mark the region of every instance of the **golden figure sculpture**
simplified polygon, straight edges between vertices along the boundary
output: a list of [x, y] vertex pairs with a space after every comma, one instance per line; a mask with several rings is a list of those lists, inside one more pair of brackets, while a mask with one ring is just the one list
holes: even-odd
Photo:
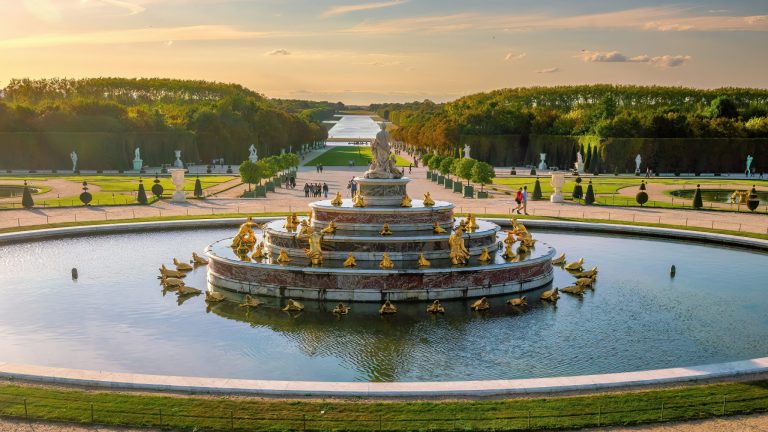
[[436, 220], [433, 225], [433, 233], [438, 234], [442, 234], [446, 232], [446, 230], [440, 226], [440, 225]]
[[286, 305], [282, 310], [288, 312], [294, 312], [303, 311], [305, 306], [301, 303], [292, 299], [288, 299]]
[[559, 293], [559, 289], [557, 288], [552, 289], [554, 290], [548, 290], [543, 292], [540, 297], [541, 300], [551, 302], [555, 302], [560, 298]]
[[239, 307], [244, 308], [249, 308], [261, 306], [262, 302], [254, 298], [249, 294], [245, 294], [243, 303], [239, 305]]
[[517, 254], [520, 255], [526, 255], [530, 253], [530, 248], [526, 245], [527, 244], [521, 243], [517, 249]]
[[192, 254], [192, 258], [191, 262], [195, 265], [205, 265], [209, 264], [207, 259], [200, 256], [194, 252]]
[[388, 300], [386, 300], [379, 310], [379, 313], [383, 315], [386, 314], [393, 314], [397, 312], [397, 310], [395, 306]]
[[427, 308], [427, 312], [429, 313], [436, 314], [440, 313], [441, 314], [445, 313], [445, 311], [444, 307], [440, 304], [439, 300], [434, 300], [432, 304], [430, 304]]
[[179, 278], [168, 277], [163, 275], [162, 277], [161, 275], [161, 283], [164, 287], [168, 289], [172, 289], [176, 288], [180, 286], [184, 286], [184, 282]]
[[384, 223], [382, 230], [378, 233], [382, 236], [390, 236], [394, 233], [390, 230], [388, 223]]
[[184, 285], [182, 285], [177, 287], [177, 294], [181, 296], [185, 296], [198, 295], [202, 293], [203, 292], [199, 289], [191, 287]]
[[479, 228], [479, 226], [476, 221], [476, 217], [472, 214], [470, 212], [467, 217], [467, 224], [469, 229], [471, 230], [475, 230]]
[[590, 270], [576, 273], [572, 273], [572, 277], [573, 276], [577, 278], [596, 278], [598, 271], [597, 267], [594, 267]]
[[403, 196], [400, 206], [403, 207], [412, 207], [412, 201], [408, 196], [407, 194]]
[[435, 202], [431, 197], [429, 192], [426, 192], [424, 195], [423, 205], [426, 207], [431, 207], [435, 205]]
[[503, 252], [502, 257], [509, 261], [513, 260], [517, 258], [517, 256], [512, 247], [512, 245], [506, 243], [504, 253]]
[[582, 296], [584, 294], [586, 287], [584, 286], [576, 285], [572, 285], [574, 286], [569, 286], [562, 289], [559, 291], [566, 293], [574, 295]]
[[167, 269], [164, 264], [163, 264], [159, 270], [162, 278], [162, 276], [173, 278], [182, 278], [186, 276], [186, 273], [180, 271]]
[[431, 265], [430, 261], [427, 260], [424, 255], [421, 251], [418, 258], [418, 266], [423, 268], [430, 267]]
[[509, 299], [506, 303], [509, 305], [517, 307], [527, 306], [527, 297], [525, 296], [521, 296], [521, 297]]
[[461, 227], [465, 232], [468, 231], [468, 221], [465, 219], [461, 219], [459, 222], [459, 227]]
[[384, 252], [382, 259], [379, 264], [380, 269], [393, 269], [395, 266], [393, 262], [392, 262], [388, 253]]
[[486, 297], [482, 297], [482, 298], [473, 302], [471, 306], [470, 305], [471, 310], [476, 311], [485, 311], [490, 309], [490, 305], [487, 300]]
[[179, 261], [175, 258], [173, 258], [173, 262], [176, 267], [176, 270], [180, 271], [185, 272], [193, 270], [193, 266], [187, 263], [184, 263]]
[[252, 217], [249, 216], [246, 221], [246, 222], [241, 225], [236, 235], [233, 239], [231, 246], [233, 249], [250, 248], [255, 244], [256, 240], [256, 236], [253, 229], [253, 224]]
[[461, 224], [449, 237], [450, 253], [450, 257], [452, 265], [461, 265], [466, 264], [470, 256], [469, 252], [465, 246], [463, 236], [464, 232]]
[[305, 253], [313, 265], [322, 265], [323, 261], [323, 255], [321, 246], [323, 237], [323, 233], [318, 233], [310, 226], [307, 231], [307, 234], [297, 236], [301, 239], [307, 239], [309, 248], [305, 248]]
[[505, 245], [512, 247], [516, 241], [514, 234], [512, 231], [507, 231], [507, 235], [505, 239], [503, 241]]
[[493, 260], [492, 259], [492, 258], [487, 248], [488, 247], [484, 248], [483, 249], [481, 254], [478, 258], [479, 263], [488, 263]]
[[566, 261], [566, 257], [565, 253], [562, 253], [561, 255], [551, 261], [553, 265], [564, 265]]
[[336, 225], [334, 221], [330, 221], [332, 222], [329, 222], [328, 226], [320, 231], [322, 235], [323, 234], [335, 234], [337, 229]]
[[295, 213], [286, 217], [286, 221], [282, 228], [284, 228], [290, 232], [294, 232], [297, 228], [299, 224], [298, 219]]
[[530, 233], [526, 232], [522, 233], [524, 234], [518, 236], [518, 240], [524, 245], [528, 248], [534, 248], [537, 240], [533, 239], [533, 238]]
[[299, 224], [299, 235], [306, 235], [308, 234], [308, 230], [310, 226], [309, 222], [306, 220], [301, 220]]
[[578, 259], [580, 260], [570, 263], [566, 264], [564, 267], [565, 270], [574, 271], [578, 271], [582, 270], [583, 266], [584, 260], [583, 258]]
[[343, 266], [346, 267], [356, 267], [356, 260], [352, 252], [349, 252], [347, 259], [344, 261]]
[[220, 302], [225, 300], [225, 296], [222, 293], [214, 291], [206, 291], [205, 296], [205, 301], [209, 303], [215, 303]]
[[364, 200], [361, 195], [359, 189], [358, 191], [353, 198], [353, 207], [361, 208], [366, 206], [365, 205]]
[[267, 255], [264, 251], [264, 242], [260, 242], [255, 246], [255, 250], [251, 257], [253, 259], [257, 261], [264, 259]]
[[336, 307], [334, 308], [332, 312], [333, 314], [342, 315], [347, 315], [351, 309], [351, 308], [343, 303], [338, 303]]
[[288, 255], [284, 249], [281, 249], [277, 258], [277, 262], [280, 263], [287, 263], [291, 261], [291, 259]]
[[343, 201], [342, 196], [340, 192], [337, 192], [335, 197], [330, 202], [332, 205], [337, 207], [342, 205], [343, 203]]

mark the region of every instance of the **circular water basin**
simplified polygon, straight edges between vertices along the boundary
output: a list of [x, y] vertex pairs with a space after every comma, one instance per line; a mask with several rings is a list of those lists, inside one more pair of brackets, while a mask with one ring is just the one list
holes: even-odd
[[[0, 198], [9, 198], [22, 197], [24, 190], [24, 186], [20, 185], [0, 185]], [[34, 194], [39, 192], [39, 190], [35, 188], [30, 188], [30, 193]]]
[[[766, 253], [687, 242], [613, 235], [533, 230], [533, 236], [567, 254], [569, 261], [584, 256], [586, 268], [600, 267], [596, 287], [579, 298], [564, 294], [556, 305], [538, 301], [540, 290], [527, 293], [528, 308], [505, 306], [506, 297], [491, 299], [490, 313], [471, 313], [468, 301], [444, 301], [445, 316], [428, 316], [425, 303], [402, 303], [394, 316], [380, 317], [377, 304], [354, 303], [348, 317], [333, 316], [333, 303], [304, 301], [305, 311], [293, 315], [279, 310], [283, 300], [263, 297], [264, 305], [256, 309], [239, 308], [237, 294], [227, 293], [233, 301], [206, 306], [203, 296], [179, 298], [172, 292], [164, 292], [157, 279], [157, 268], [175, 257], [186, 259], [215, 240], [232, 236], [231, 227], [89, 236], [0, 245], [0, 361], [121, 372], [261, 379], [337, 381], [441, 381], [528, 378], [618, 372], [716, 363], [766, 356], [768, 335]], [[196, 268], [186, 277], [186, 285], [206, 289], [206, 266]], [[573, 276], [556, 268], [554, 286], [572, 285]], [[71, 267], [79, 268], [79, 279], [71, 280]], [[677, 265], [676, 278], [668, 275], [671, 264]]]
[[[726, 203], [728, 204], [733, 203], [731, 196], [734, 192], [734, 190], [720, 189], [701, 189], [703, 201], [722, 203]], [[693, 199], [696, 189], [683, 189], [681, 190], [674, 190], [669, 193], [673, 196], [688, 199]], [[768, 191], [757, 191], [757, 195], [761, 205], [768, 204]]]

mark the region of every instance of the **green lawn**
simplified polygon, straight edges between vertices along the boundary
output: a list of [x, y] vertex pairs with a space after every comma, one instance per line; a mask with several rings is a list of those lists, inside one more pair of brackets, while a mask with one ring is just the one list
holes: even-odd
[[532, 428], [570, 429], [602, 425], [621, 425], [678, 420], [687, 420], [768, 410], [768, 381], [759, 381], [750, 383], [734, 383], [584, 396], [465, 401], [434, 401], [378, 402], [359, 400], [294, 400], [217, 397], [171, 396], [45, 388], [8, 384], [0, 385], [0, 415], [13, 417], [140, 427], [160, 427], [184, 430], [240, 431], [248, 430], [323, 430], [367, 431], [436, 430], [521, 430]]
[[[350, 160], [354, 161], [355, 165], [364, 167], [368, 165], [372, 157], [370, 146], [364, 145], [359, 146], [336, 146], [310, 161], [304, 164], [308, 166], [315, 166], [321, 164], [325, 166], [348, 166]], [[397, 165], [403, 167], [409, 166], [410, 162], [397, 155]]]

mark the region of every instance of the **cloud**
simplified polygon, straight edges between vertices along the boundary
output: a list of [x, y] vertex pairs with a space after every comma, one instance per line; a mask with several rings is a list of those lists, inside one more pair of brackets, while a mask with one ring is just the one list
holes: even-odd
[[652, 57], [644, 54], [639, 56], [629, 57], [617, 51], [604, 52], [584, 50], [575, 57], [581, 58], [585, 62], [620, 62], [643, 63], [647, 63], [662, 69], [671, 68], [681, 66], [693, 58], [687, 55], [670, 55], [656, 56]]
[[46, 47], [74, 45], [96, 45], [127, 44], [178, 41], [244, 40], [291, 35], [290, 33], [262, 32], [243, 31], [230, 26], [220, 25], [199, 25], [197, 26], [146, 28], [102, 31], [78, 33], [52, 33], [21, 37], [0, 39], [0, 48], [23, 48]]
[[516, 53], [510, 52], [505, 56], [505, 60], [509, 61], [513, 61], [522, 59], [522, 58], [526, 57], [527, 54], [523, 52], [524, 53]]
[[583, 29], [587, 28], [622, 29], [645, 31], [768, 31], [768, 19], [765, 15], [745, 16], [733, 16], [717, 14], [693, 15], [690, 8], [671, 6], [662, 6], [631, 9], [600, 13], [577, 15], [560, 15], [544, 14], [522, 15], [494, 15], [472, 12], [443, 15], [420, 16], [361, 23], [342, 31], [352, 33], [383, 33], [444, 32], [472, 30], [521, 31], [535, 31], [557, 29]]
[[61, 15], [58, 7], [50, 0], [23, 0], [24, 8], [30, 13], [41, 20], [49, 22], [61, 21]]
[[355, 5], [344, 5], [334, 6], [323, 12], [320, 16], [324, 18], [332, 17], [359, 11], [384, 8], [396, 6], [407, 2], [409, 0], [392, 0], [380, 2], [359, 4]]
[[276, 49], [266, 53], [266, 55], [275, 56], [286, 56], [291, 54], [288, 50], [284, 49]]
[[104, 4], [105, 4], [124, 9], [128, 11], [128, 15], [135, 15], [143, 12], [147, 9], [140, 5], [126, 1], [120, 0], [97, 0]]
[[559, 72], [560, 69], [557, 67], [550, 67], [552, 68], [548, 68], [537, 70], [536, 73], [543, 74], [547, 74]]

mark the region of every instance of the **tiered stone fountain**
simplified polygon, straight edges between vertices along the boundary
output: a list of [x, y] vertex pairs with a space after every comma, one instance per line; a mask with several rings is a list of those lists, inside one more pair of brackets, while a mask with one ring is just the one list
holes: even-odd
[[[264, 258], [251, 259], [253, 248], [235, 253], [232, 248], [232, 239], [222, 239], [205, 250], [210, 259], [208, 281], [213, 287], [258, 295], [333, 301], [421, 301], [490, 296], [532, 290], [550, 283], [553, 277], [551, 260], [555, 253], [553, 248], [539, 241], [528, 253], [511, 258], [502, 257], [502, 241], [507, 237], [497, 224], [482, 220], [462, 235], [469, 257], [466, 263], [452, 264], [450, 236], [460, 223], [453, 216], [454, 205], [445, 201], [404, 200], [410, 207], [402, 207], [409, 180], [396, 168], [388, 150], [379, 148], [386, 139], [386, 134], [374, 141], [374, 162], [366, 175], [355, 179], [359, 186], [359, 196], [355, 199], [317, 201], [310, 204], [310, 218], [296, 218], [307, 223], [304, 234], [283, 218], [266, 223], [256, 235], [256, 244], [263, 242]], [[322, 257], [315, 256], [314, 265], [307, 252], [311, 247], [307, 231], [316, 233], [314, 239], [319, 241]], [[385, 253], [392, 260], [393, 268], [379, 268]], [[343, 265], [351, 254], [357, 263], [353, 268]], [[418, 264], [420, 254], [430, 262], [429, 268]], [[384, 236], [379, 233], [386, 223], [393, 234]], [[319, 234], [331, 224], [335, 225], [335, 232]], [[490, 256], [487, 260], [479, 259], [485, 249]]]

